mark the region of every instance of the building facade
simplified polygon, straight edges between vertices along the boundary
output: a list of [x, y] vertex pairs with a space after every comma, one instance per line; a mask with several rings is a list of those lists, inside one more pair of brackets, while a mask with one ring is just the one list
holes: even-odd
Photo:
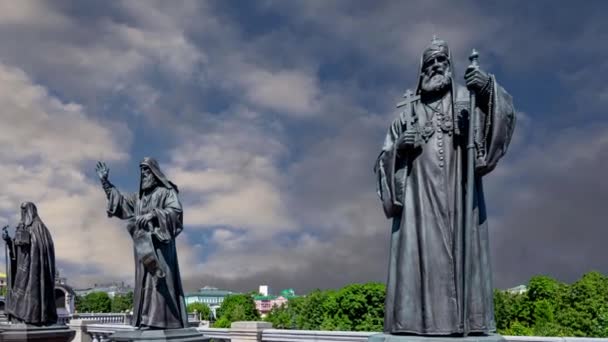
[[85, 296], [90, 293], [95, 292], [103, 292], [107, 293], [110, 298], [112, 298], [117, 295], [125, 295], [133, 291], [132, 287], [121, 282], [121, 283], [98, 284], [94, 284], [94, 286], [90, 288], [80, 289], [74, 289], [75, 293], [79, 296]]
[[255, 296], [253, 297], [257, 309], [261, 316], [265, 316], [271, 311], [273, 307], [280, 307], [283, 305], [288, 303], [289, 299], [297, 297], [293, 289], [283, 289], [279, 295], [272, 295], [261, 293], [261, 295]]
[[185, 299], [186, 305], [193, 303], [202, 303], [208, 305], [212, 312], [215, 318], [216, 316], [216, 311], [224, 300], [228, 295], [237, 294], [237, 293], [231, 291], [219, 289], [214, 287], [206, 286], [202, 288], [200, 288], [198, 292], [188, 293], [185, 295]]

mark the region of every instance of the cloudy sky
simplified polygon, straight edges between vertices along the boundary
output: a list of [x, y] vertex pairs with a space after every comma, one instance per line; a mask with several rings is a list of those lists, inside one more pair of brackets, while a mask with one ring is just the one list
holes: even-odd
[[146, 156], [155, 156], [169, 177], [180, 187], [185, 213], [185, 231], [178, 239], [180, 266], [187, 291], [210, 285], [236, 290], [251, 290], [264, 283], [276, 290], [292, 286], [299, 294], [315, 288], [336, 288], [352, 282], [385, 281], [387, 266], [389, 226], [376, 196], [372, 167], [402, 92], [415, 85], [419, 56], [434, 34], [448, 41], [455, 55], [456, 74], [462, 76], [471, 47], [480, 51], [480, 62], [514, 97], [519, 120], [509, 153], [485, 180], [496, 287], [505, 288], [524, 283], [534, 274], [546, 274], [568, 282], [593, 269], [608, 274], [608, 209], [608, 182], [604, 181], [608, 164], [608, 82], [608, 50], [605, 46], [608, 29], [604, 16], [608, 6], [605, 2], [512, 1], [504, 3], [433, 1], [272, 1], [0, 1], [0, 176], [4, 183], [0, 196], [0, 224], [16, 224], [21, 201], [34, 201], [54, 237], [58, 268], [78, 288], [102, 281], [133, 281], [132, 245], [121, 221], [105, 216], [105, 198], [94, 170], [96, 159], [107, 161], [112, 182], [126, 192], [137, 190], [139, 161]]

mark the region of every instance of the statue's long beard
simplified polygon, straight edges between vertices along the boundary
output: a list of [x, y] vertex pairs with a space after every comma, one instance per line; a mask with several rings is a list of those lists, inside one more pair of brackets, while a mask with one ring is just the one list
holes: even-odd
[[421, 89], [423, 93], [442, 93], [448, 90], [451, 83], [451, 76], [449, 72], [444, 73], [446, 74], [437, 74], [430, 76], [424, 75], [421, 84]]
[[142, 190], [146, 191], [154, 188], [157, 184], [155, 177], [144, 177], [142, 180]]

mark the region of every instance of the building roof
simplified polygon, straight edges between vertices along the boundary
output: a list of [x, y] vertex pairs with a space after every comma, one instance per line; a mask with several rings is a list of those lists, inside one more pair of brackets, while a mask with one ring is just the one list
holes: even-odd
[[186, 297], [225, 297], [229, 295], [236, 294], [238, 294], [237, 293], [227, 290], [222, 290], [217, 288], [211, 287], [202, 287], [204, 288], [200, 288], [198, 292], [194, 292], [186, 294]]
[[270, 295], [265, 296], [261, 295], [256, 295], [258, 296], [253, 296], [254, 300], [274, 300], [278, 298], [280, 296]]
[[284, 297], [285, 299], [289, 299], [298, 297], [295, 293], [295, 291], [291, 288], [287, 289], [283, 289], [280, 293], [279, 295], [269, 295], [265, 296], [261, 295], [255, 295], [253, 296], [254, 300], [274, 300], [280, 297]]
[[296, 297], [294, 289], [290, 288], [289, 289], [285, 289], [280, 292], [281, 296], [288, 297]]

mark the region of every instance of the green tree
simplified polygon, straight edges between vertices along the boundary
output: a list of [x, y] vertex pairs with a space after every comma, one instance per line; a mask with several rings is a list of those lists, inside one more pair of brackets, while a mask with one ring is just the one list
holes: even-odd
[[331, 298], [336, 302], [331, 304], [331, 311], [326, 313], [327, 318], [331, 317], [331, 325], [337, 330], [360, 331], [382, 331], [384, 314], [385, 286], [380, 283], [368, 283], [366, 284], [352, 284], [345, 287], [336, 292], [334, 298]]
[[260, 319], [260, 316], [255, 306], [255, 302], [250, 294], [236, 294], [225, 297], [221, 305], [216, 312], [218, 320], [215, 322], [214, 327], [230, 327], [231, 322], [240, 321], [252, 321]]
[[76, 308], [77, 311], [81, 313], [107, 313], [111, 311], [112, 306], [112, 302], [110, 298], [107, 293], [103, 292], [91, 292], [77, 301], [78, 305]]
[[608, 278], [597, 272], [589, 272], [576, 282], [566, 288], [564, 292], [560, 297], [555, 318], [558, 323], [572, 333], [573, 336], [600, 337], [605, 333], [605, 316], [608, 309]]
[[265, 320], [272, 322], [276, 328], [291, 328], [309, 330], [334, 330], [357, 331], [381, 331], [383, 326], [385, 291], [385, 286], [380, 283], [369, 283], [367, 284], [352, 284], [338, 290], [316, 290], [305, 296], [290, 299], [286, 306], [272, 309]]
[[124, 295], [116, 294], [112, 300], [111, 309], [112, 312], [120, 312], [131, 311], [133, 308], [133, 292], [131, 291]]
[[264, 319], [264, 320], [273, 324], [273, 328], [280, 329], [296, 329], [296, 313], [293, 307], [289, 305], [293, 302], [291, 301], [286, 304], [282, 304], [280, 307], [274, 306]]
[[211, 320], [212, 318], [212, 312], [208, 305], [204, 303], [198, 302], [194, 302], [187, 305], [187, 311], [188, 313], [192, 313], [197, 312], [201, 320]]
[[331, 306], [329, 298], [335, 295], [333, 290], [323, 291], [317, 289], [304, 297], [297, 298], [296, 300], [292, 300], [288, 302], [289, 306], [295, 305], [296, 315], [296, 325], [298, 329], [309, 330], [320, 330], [323, 323], [326, 318], [326, 312]]

